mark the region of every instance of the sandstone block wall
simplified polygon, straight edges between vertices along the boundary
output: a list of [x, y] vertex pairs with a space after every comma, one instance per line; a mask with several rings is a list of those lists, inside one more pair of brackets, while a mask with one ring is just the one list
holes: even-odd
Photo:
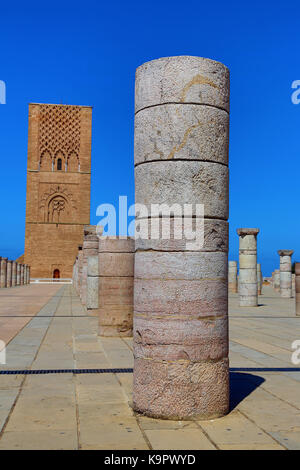
[[55, 273], [61, 278], [71, 278], [73, 265], [76, 257], [78, 247], [83, 241], [83, 227], [89, 223], [90, 215], [90, 183], [91, 161], [91, 126], [92, 108], [83, 106], [56, 105], [31, 103], [29, 109], [27, 187], [24, 263], [31, 266], [31, 276], [35, 278], [53, 278]]

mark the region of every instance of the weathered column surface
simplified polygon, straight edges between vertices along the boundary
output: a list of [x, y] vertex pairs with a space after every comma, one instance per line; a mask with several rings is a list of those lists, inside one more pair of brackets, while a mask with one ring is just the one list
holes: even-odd
[[24, 264], [24, 285], [28, 284], [27, 283], [27, 264]]
[[7, 277], [7, 263], [8, 259], [4, 257], [2, 257], [1, 260], [0, 280], [0, 286], [1, 288], [5, 288], [6, 287]]
[[20, 285], [24, 285], [24, 264], [21, 264], [20, 280]]
[[292, 273], [292, 296], [296, 295], [295, 294], [295, 273]]
[[118, 237], [99, 238], [99, 335], [104, 336], [132, 336], [133, 312], [133, 286], [134, 264], [134, 241], [132, 238], [122, 239]]
[[277, 250], [280, 257], [280, 293], [281, 297], [288, 298], [292, 297], [292, 266], [291, 257], [294, 252], [293, 250]]
[[235, 293], [238, 291], [237, 282], [237, 262], [235, 261], [229, 261], [228, 264], [228, 283], [229, 291], [233, 292], [231, 293]]
[[16, 261], [13, 261], [12, 264], [12, 287], [15, 287], [17, 284], [17, 265]]
[[31, 266], [28, 266], [28, 284], [30, 284], [31, 278]]
[[257, 291], [258, 295], [261, 295], [262, 289], [262, 281], [261, 264], [259, 263], [257, 263]]
[[21, 282], [21, 267], [20, 263], [17, 263], [17, 284], [15, 285], [19, 286]]
[[83, 305], [86, 305], [87, 288], [88, 264], [88, 257], [91, 256], [98, 255], [98, 248], [99, 240], [98, 236], [96, 232], [96, 226], [86, 225], [84, 228], [84, 238], [82, 248], [82, 265], [81, 276], [80, 295], [81, 301]]
[[259, 232], [259, 228], [241, 228], [236, 230], [239, 236], [239, 286], [240, 306], [258, 306], [257, 276], [257, 235]]
[[77, 289], [77, 293], [80, 297], [81, 288], [82, 276], [82, 266], [83, 256], [82, 245], [79, 245], [78, 248], [78, 270]]
[[296, 261], [295, 266], [295, 290], [296, 308], [296, 315], [299, 316], [300, 316], [300, 263]]
[[12, 287], [12, 260], [7, 260], [7, 266], [6, 283], [6, 287]]
[[280, 292], [280, 270], [278, 269], [274, 271], [274, 282], [273, 286], [275, 291], [278, 292]]
[[[227, 313], [228, 279], [227, 255], [228, 249], [228, 138], [229, 104], [229, 71], [223, 64], [199, 57], [182, 56], [165, 58], [146, 63], [137, 69], [136, 77], [135, 128], [135, 163], [136, 203], [147, 207], [148, 215], [143, 209], [136, 222], [145, 227], [143, 217], [151, 216], [151, 226], [169, 223], [168, 210], [164, 210], [159, 221], [151, 211], [151, 204], [165, 204], [171, 208], [175, 203], [183, 210], [185, 204], [192, 205], [191, 218], [186, 219], [187, 225], [201, 225], [204, 216], [204, 228], [197, 230], [204, 235], [204, 242], [190, 245], [186, 229], [181, 240], [173, 236], [173, 229], [178, 220], [171, 218], [171, 237], [165, 238], [158, 230], [153, 237], [137, 238], [135, 246], [134, 339], [134, 370], [133, 405], [135, 410], [149, 416], [173, 419], [213, 418], [224, 415], [228, 410], [229, 389], [228, 378], [228, 336]], [[203, 205], [204, 215], [197, 213], [196, 204]], [[184, 222], [180, 219], [180, 230]]]
[[96, 255], [88, 257], [87, 272], [87, 287], [86, 308], [90, 310], [98, 309], [99, 305], [99, 258], [98, 254]]
[[22, 266], [18, 263], [17, 263], [16, 268], [17, 277], [16, 280], [16, 285], [19, 286], [20, 284], [21, 267]]

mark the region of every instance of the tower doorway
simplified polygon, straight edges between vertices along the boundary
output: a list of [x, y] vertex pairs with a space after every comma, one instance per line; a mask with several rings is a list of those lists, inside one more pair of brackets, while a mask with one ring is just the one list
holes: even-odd
[[55, 279], [59, 279], [60, 277], [60, 270], [58, 269], [54, 269], [53, 274], [53, 278]]

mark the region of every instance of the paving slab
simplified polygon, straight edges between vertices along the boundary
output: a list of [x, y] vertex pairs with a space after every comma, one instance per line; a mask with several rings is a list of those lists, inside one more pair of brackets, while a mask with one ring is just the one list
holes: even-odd
[[[65, 373], [28, 375], [0, 375], [0, 449], [158, 449], [216, 449], [229, 450], [250, 449], [265, 450], [300, 449], [300, 368], [291, 363], [291, 344], [296, 339], [300, 339], [300, 317], [295, 318], [294, 299], [283, 299], [269, 287], [264, 286], [258, 307], [239, 307], [238, 296], [230, 293], [230, 362], [231, 404], [230, 413], [223, 418], [206, 421], [178, 421], [158, 420], [135, 414], [132, 409], [132, 373], [87, 373], [81, 374]], [[0, 370], [82, 369], [115, 368], [133, 368], [132, 338], [98, 338], [98, 319], [85, 310], [71, 285], [60, 287], [46, 285], [40, 291], [42, 300], [37, 300], [38, 285], [31, 296], [33, 307], [22, 291], [8, 297], [0, 293], [0, 308], [4, 305], [7, 315], [0, 315], [0, 325], [4, 322], [6, 334], [11, 335], [7, 348], [7, 364], [0, 366]], [[17, 310], [21, 317], [27, 322], [16, 325], [12, 312]], [[24, 302], [24, 316], [22, 317], [22, 297]]]

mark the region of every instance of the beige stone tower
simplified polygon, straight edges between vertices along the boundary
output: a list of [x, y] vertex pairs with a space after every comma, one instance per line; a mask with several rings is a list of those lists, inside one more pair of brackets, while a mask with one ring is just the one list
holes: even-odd
[[90, 185], [91, 163], [91, 127], [92, 107], [33, 103], [29, 107], [27, 186], [25, 248], [24, 263], [31, 266], [31, 278], [50, 278], [54, 277], [71, 278], [73, 266], [79, 245], [83, 240], [83, 226], [90, 223]]

